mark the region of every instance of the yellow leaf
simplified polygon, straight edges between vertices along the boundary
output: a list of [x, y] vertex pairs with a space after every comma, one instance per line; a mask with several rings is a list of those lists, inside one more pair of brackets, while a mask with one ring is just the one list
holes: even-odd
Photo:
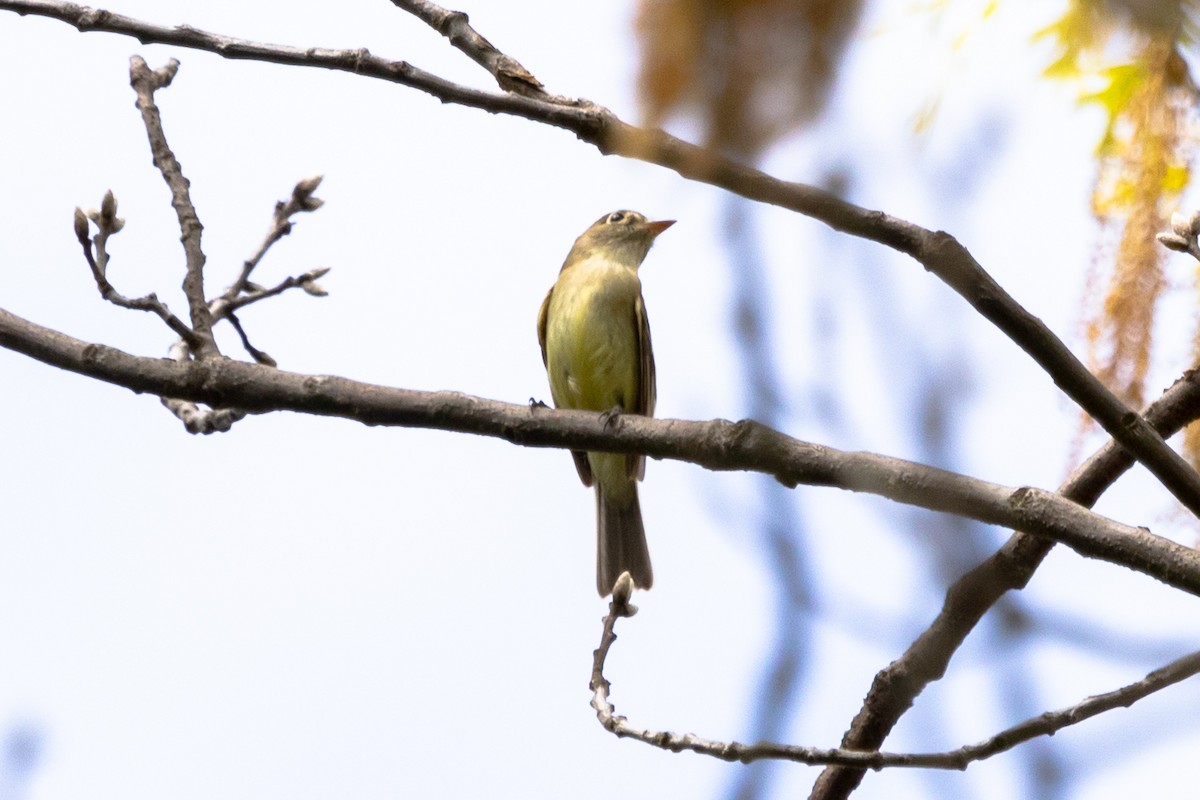
[[1183, 164], [1176, 164], [1168, 166], [1162, 185], [1163, 193], [1171, 193], [1178, 194], [1187, 186], [1190, 176], [1190, 171], [1187, 165]]

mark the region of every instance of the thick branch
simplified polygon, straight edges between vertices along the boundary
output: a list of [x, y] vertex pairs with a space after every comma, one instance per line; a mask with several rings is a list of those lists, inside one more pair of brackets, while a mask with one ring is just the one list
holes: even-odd
[[754, 422], [656, 420], [637, 416], [610, 418], [589, 412], [552, 410], [540, 405], [521, 406], [449, 392], [422, 392], [371, 385], [331, 376], [306, 376], [226, 359], [179, 362], [133, 356], [110, 347], [82, 342], [0, 310], [0, 347], [18, 351], [52, 365], [141, 392], [258, 412], [286, 410], [346, 418], [372, 425], [432, 428], [501, 438], [520, 445], [641, 453], [690, 462], [715, 470], [745, 470], [771, 474], [786, 485], [808, 484], [868, 492], [901, 502], [1027, 531], [1064, 543], [1081, 554], [1127, 566], [1189, 593], [1200, 595], [1200, 553], [1144, 530], [1111, 521], [1053, 493], [1026, 487], [1014, 489], [891, 457], [842, 451], [793, 439]]
[[815, 187], [782, 181], [657, 130], [641, 129], [623, 122], [609, 110], [586, 101], [481, 92], [445, 80], [400, 61], [388, 61], [361, 50], [305, 49], [259, 43], [206, 32], [185, 26], [158, 26], [106, 11], [45, 0], [0, 0], [0, 9], [57, 18], [84, 31], [99, 30], [133, 36], [144, 42], [171, 44], [213, 52], [225, 57], [340, 70], [411, 86], [443, 100], [496, 113], [506, 113], [569, 130], [604, 153], [634, 158], [673, 169], [683, 177], [715, 185], [750, 199], [794, 210], [849, 234], [876, 241], [911, 256], [956, 291], [1035, 360], [1059, 387], [1142, 462], [1184, 506], [1200, 517], [1200, 476], [1141, 419], [1101, 384], [1043, 322], [1024, 309], [989, 276], [962, 245], [946, 233], [931, 231], [879, 212], [855, 206]]

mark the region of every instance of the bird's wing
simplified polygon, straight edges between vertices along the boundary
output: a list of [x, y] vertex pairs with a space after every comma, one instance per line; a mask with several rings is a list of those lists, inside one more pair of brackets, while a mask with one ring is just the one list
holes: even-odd
[[537, 334], [543, 360], [544, 366], [548, 366], [547, 352], [546, 347], [547, 324], [549, 309], [554, 289], [553, 285], [548, 292], [540, 308], [537, 321]]
[[[547, 323], [550, 305], [554, 287], [550, 288], [539, 310], [537, 325], [538, 338], [544, 365], [548, 368], [547, 345]], [[587, 457], [587, 453], [583, 451], [571, 451], [572, 456], [579, 476], [584, 486], [589, 487], [593, 485], [594, 480], [590, 464]]]
[[[642, 297], [639, 293], [634, 305], [637, 333], [637, 345], [638, 381], [635, 403], [632, 412], [646, 416], [653, 416], [656, 400], [656, 375], [649, 323]], [[629, 474], [639, 480], [643, 478], [645, 469], [645, 457], [641, 455], [631, 455], [629, 461]]]

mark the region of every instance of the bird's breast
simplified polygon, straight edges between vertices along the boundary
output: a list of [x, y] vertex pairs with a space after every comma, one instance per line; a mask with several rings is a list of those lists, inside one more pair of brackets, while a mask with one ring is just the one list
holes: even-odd
[[629, 409], [635, 400], [638, 376], [638, 359], [636, 305], [640, 292], [640, 282], [634, 269], [597, 260], [589, 260], [564, 270], [555, 287], [547, 320], [546, 343], [547, 363], [555, 404], [560, 407], [602, 411], [617, 407]]

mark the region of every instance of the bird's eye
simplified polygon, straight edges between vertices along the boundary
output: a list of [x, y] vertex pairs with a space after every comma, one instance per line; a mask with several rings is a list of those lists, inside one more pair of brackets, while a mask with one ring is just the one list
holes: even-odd
[[613, 213], [609, 215], [608, 220], [609, 223], [619, 223], [625, 218], [625, 214], [619, 211]]

